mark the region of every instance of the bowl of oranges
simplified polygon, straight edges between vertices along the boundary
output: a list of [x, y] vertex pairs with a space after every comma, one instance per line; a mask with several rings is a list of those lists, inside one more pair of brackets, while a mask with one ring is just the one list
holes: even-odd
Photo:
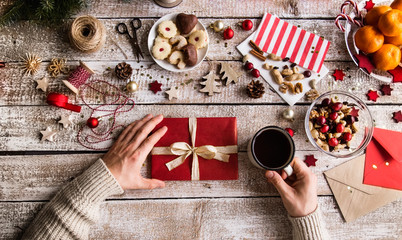
[[[387, 82], [392, 82], [393, 76], [393, 72], [396, 68], [400, 68], [401, 63], [402, 31], [402, 0], [396, 0], [394, 1], [373, 1], [376, 5], [368, 11], [362, 11], [363, 23], [362, 27], [347, 22], [345, 26], [345, 39], [348, 51], [355, 63], [367, 74], [379, 80]], [[369, 61], [370, 67], [366, 67], [360, 62], [362, 57]], [[359, 5], [359, 9], [364, 9], [366, 1], [362, 1]], [[348, 16], [355, 18], [356, 14], [352, 13]]]

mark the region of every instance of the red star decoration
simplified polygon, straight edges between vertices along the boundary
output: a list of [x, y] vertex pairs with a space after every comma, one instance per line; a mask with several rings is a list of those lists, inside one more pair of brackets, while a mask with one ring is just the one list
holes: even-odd
[[375, 69], [374, 65], [372, 64], [370, 60], [366, 55], [362, 54], [355, 54], [354, 56], [358, 61], [358, 66], [361, 68], [366, 69], [367, 72], [370, 73]]
[[342, 70], [336, 69], [333, 75], [331, 76], [334, 76], [335, 80], [339, 80], [343, 81], [345, 75]]
[[360, 115], [358, 113], [359, 109], [357, 109], [354, 107], [352, 107], [352, 111], [348, 114], [355, 117], [358, 117]]
[[393, 118], [396, 123], [398, 123], [402, 121], [402, 112], [400, 111], [396, 112], [393, 113]]
[[316, 164], [315, 164], [318, 159], [315, 158], [314, 155], [307, 155], [305, 161], [304, 161], [308, 167], [312, 166], [316, 166]]
[[393, 82], [402, 82], [402, 67], [399, 66], [394, 69], [392, 70], [387, 71], [393, 76]]
[[391, 92], [393, 89], [389, 86], [391, 85], [387, 85], [385, 84], [381, 86], [381, 91], [383, 95], [387, 95], [391, 96]]
[[367, 0], [364, 8], [368, 11], [369, 11], [373, 8], [375, 4], [371, 1], [373, 0], [369, 0], [368, 2]]
[[379, 96], [377, 91], [369, 90], [369, 92], [367, 94], [368, 100], [370, 100], [376, 102], [376, 101]]
[[161, 88], [162, 84], [160, 83], [157, 82], [159, 81], [155, 81], [151, 83], [150, 86], [150, 90], [154, 92], [155, 94], [160, 91], [161, 91]]

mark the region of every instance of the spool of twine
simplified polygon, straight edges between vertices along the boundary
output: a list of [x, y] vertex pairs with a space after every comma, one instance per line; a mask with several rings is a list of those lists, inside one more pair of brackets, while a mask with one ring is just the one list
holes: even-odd
[[94, 74], [93, 70], [88, 67], [84, 62], [80, 61], [80, 65], [71, 73], [68, 79], [69, 80], [63, 80], [63, 83], [71, 90], [75, 93], [78, 94], [78, 90], [81, 85], [85, 84], [88, 79]]
[[69, 34], [71, 44], [76, 48], [81, 51], [87, 53], [96, 52], [102, 47], [105, 42], [106, 38], [106, 30], [103, 24], [99, 20], [94, 17], [88, 15], [84, 15], [77, 18], [73, 21]]

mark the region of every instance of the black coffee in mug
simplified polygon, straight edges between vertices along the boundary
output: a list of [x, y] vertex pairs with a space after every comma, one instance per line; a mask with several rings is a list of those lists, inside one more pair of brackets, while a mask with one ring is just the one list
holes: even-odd
[[274, 126], [269, 126], [260, 130], [256, 133], [254, 137], [251, 141], [251, 152], [257, 164], [266, 169], [275, 170], [283, 169], [285, 167], [293, 160], [295, 149], [294, 143], [292, 137], [284, 129]]

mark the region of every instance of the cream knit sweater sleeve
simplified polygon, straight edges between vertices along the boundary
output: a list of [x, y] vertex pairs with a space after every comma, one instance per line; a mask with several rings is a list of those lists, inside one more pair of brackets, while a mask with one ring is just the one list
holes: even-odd
[[302, 217], [294, 218], [288, 215], [288, 217], [291, 222], [293, 229], [293, 240], [325, 240], [330, 239], [330, 237], [325, 226], [319, 207], [312, 213], [306, 216]]
[[86, 171], [62, 188], [49, 203], [45, 205], [25, 232], [22, 239], [28, 239], [32, 240], [37, 239], [45, 239], [49, 240], [54, 239], [88, 239], [90, 225], [94, 223], [97, 219], [99, 214], [99, 206], [106, 198], [112, 195], [121, 194], [124, 192], [116, 180], [100, 158], [90, 167]]

